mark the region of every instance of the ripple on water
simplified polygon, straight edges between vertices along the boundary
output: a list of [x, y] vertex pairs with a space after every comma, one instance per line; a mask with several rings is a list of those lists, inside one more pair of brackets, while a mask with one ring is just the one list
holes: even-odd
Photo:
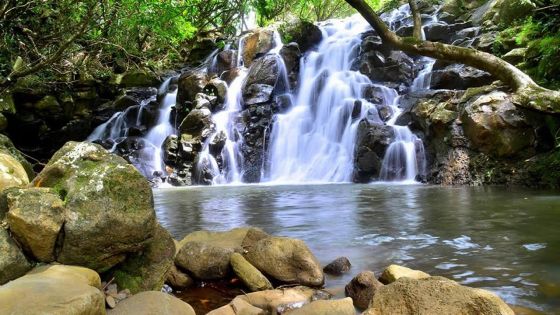
[[530, 251], [535, 251], [546, 248], [546, 243], [535, 243], [531, 244], [526, 244], [522, 245], [524, 248]]

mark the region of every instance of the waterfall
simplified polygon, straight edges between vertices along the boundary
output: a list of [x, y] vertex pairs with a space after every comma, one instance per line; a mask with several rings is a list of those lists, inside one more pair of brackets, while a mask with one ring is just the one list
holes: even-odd
[[[129, 156], [130, 162], [134, 164], [146, 177], [151, 178], [163, 174], [165, 165], [162, 160], [162, 145], [167, 137], [176, 132], [174, 127], [171, 123], [171, 114], [176, 102], [177, 92], [175, 87], [171, 92], [169, 89], [173, 77], [165, 80], [158, 90], [158, 95], [164, 95], [160, 102], [155, 125], [145, 133], [145, 136], [140, 138], [136, 145], [140, 146], [133, 156]], [[118, 150], [119, 145], [124, 144], [126, 140], [130, 137], [130, 130], [134, 129], [141, 130], [145, 128], [143, 120], [148, 105], [157, 100], [155, 95], [143, 100], [142, 99], [139, 106], [132, 106], [121, 112], [117, 112], [106, 122], [97, 127], [88, 138], [87, 141], [100, 143], [110, 147], [108, 148], [112, 153]]]

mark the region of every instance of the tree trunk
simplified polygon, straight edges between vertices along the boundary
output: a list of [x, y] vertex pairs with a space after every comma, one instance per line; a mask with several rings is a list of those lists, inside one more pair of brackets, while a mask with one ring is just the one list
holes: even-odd
[[363, 0], [344, 0], [361, 14], [373, 28], [381, 38], [383, 42], [405, 52], [464, 64], [488, 72], [512, 88], [514, 92], [514, 102], [519, 106], [549, 113], [560, 113], [560, 92], [546, 89], [538, 85], [526, 74], [514, 66], [494, 55], [471, 48], [467, 48], [419, 39], [415, 36], [421, 31], [421, 24], [420, 15], [413, 0], [409, 0], [415, 26], [414, 37], [401, 37], [391, 31], [388, 27], [367, 3]]

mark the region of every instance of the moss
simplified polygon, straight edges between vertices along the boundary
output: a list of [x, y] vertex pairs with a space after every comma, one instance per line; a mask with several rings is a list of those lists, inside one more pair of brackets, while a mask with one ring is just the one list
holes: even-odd
[[129, 274], [126, 272], [118, 270], [113, 274], [115, 283], [117, 284], [119, 288], [124, 289], [129, 289], [131, 293], [135, 293], [140, 292], [140, 290], [142, 283], [142, 277]]

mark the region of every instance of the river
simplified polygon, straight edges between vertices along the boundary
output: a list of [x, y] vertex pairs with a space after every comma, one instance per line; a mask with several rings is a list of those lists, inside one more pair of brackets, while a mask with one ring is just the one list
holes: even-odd
[[443, 187], [424, 185], [397, 185], [380, 183], [367, 185], [345, 184], [301, 185], [255, 185], [198, 187], [155, 190], [155, 208], [160, 221], [177, 240], [196, 230], [222, 231], [241, 226], [256, 226], [271, 234], [297, 238], [305, 241], [323, 265], [340, 256], [347, 256], [353, 265], [351, 271], [342, 277], [327, 277], [325, 286], [339, 295], [343, 295], [343, 288], [360, 270], [374, 270], [378, 276], [387, 265], [394, 263], [452, 279], [469, 286], [488, 289], [500, 295], [507, 303], [554, 314], [560, 314], [560, 229], [558, 223], [560, 212], [560, 193], [491, 187]]

